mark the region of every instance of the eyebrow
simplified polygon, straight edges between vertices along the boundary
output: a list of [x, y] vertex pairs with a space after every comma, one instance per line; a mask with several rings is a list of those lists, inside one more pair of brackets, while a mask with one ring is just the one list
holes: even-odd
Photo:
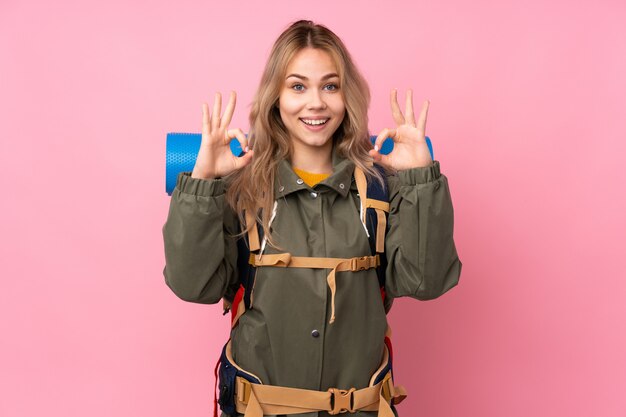
[[[287, 76], [286, 78], [295, 77], [299, 78], [306, 81], [308, 78], [302, 75], [294, 73]], [[321, 78], [322, 81], [330, 78], [337, 77], [338, 77], [338, 74], [334, 73], [330, 73], [328, 74], [327, 74]]]

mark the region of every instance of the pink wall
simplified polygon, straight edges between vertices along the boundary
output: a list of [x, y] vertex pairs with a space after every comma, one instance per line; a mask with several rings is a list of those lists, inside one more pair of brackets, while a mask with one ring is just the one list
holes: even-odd
[[210, 100], [215, 91], [237, 90], [240, 103], [231, 126], [247, 130], [247, 110], [273, 40], [288, 23], [303, 16], [327, 25], [343, 38], [370, 83], [373, 95], [370, 127], [375, 133], [392, 122], [387, 99], [390, 88], [413, 88], [416, 100], [431, 99], [427, 131], [450, 184], [455, 205], [455, 237], [464, 267], [460, 285], [437, 301], [398, 300], [392, 312], [397, 379], [411, 394], [399, 408], [401, 416], [537, 417], [542, 416], [623, 416], [626, 411], [625, 275], [623, 267], [626, 200], [624, 174], [626, 98], [626, 7], [621, 1], [514, 1], [350, 2], [318, 1], [310, 3], [283, 1], [243, 2], [158, 1], [58, 2], [3, 0], [0, 6], [0, 124], [2, 128], [0, 246], [3, 274], [0, 308], [0, 416], [207, 416], [211, 409], [214, 364], [229, 327], [218, 306], [195, 305], [178, 300], [164, 284], [161, 228], [170, 202], [164, 191], [165, 134], [169, 131], [200, 131], [201, 100]]

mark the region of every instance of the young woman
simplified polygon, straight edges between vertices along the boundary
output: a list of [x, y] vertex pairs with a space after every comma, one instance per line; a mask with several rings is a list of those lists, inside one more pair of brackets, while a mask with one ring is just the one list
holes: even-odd
[[[167, 285], [183, 300], [199, 303], [216, 303], [224, 298], [226, 310], [233, 304], [233, 329], [221, 363], [220, 402], [224, 413], [252, 415], [318, 413], [322, 416], [348, 411], [371, 415], [393, 416], [395, 403], [404, 397], [404, 391], [391, 381], [387, 316], [393, 298], [407, 296], [422, 300], [436, 298], [457, 284], [462, 269], [453, 240], [453, 209], [446, 177], [440, 173], [439, 161], [432, 161], [424, 136], [429, 101], [425, 101], [417, 120], [414, 115], [411, 90], [407, 91], [404, 113], [399, 107], [396, 90], [391, 91], [391, 111], [397, 127], [381, 130], [372, 148], [368, 126], [369, 89], [341, 40], [324, 26], [300, 20], [286, 29], [274, 44], [252, 105], [248, 138], [241, 129], [228, 127], [236, 105], [233, 91], [222, 115], [220, 94], [216, 94], [212, 113], [203, 102], [202, 142], [193, 171], [180, 173], [163, 230], [166, 260], [164, 272]], [[235, 137], [246, 152], [238, 158], [232, 155], [228, 143]], [[394, 149], [388, 156], [378, 153], [386, 136], [394, 139]], [[377, 229], [367, 224], [367, 212], [376, 209]], [[371, 198], [365, 184], [384, 193], [382, 199]], [[237, 369], [237, 376], [228, 381], [228, 369]]]

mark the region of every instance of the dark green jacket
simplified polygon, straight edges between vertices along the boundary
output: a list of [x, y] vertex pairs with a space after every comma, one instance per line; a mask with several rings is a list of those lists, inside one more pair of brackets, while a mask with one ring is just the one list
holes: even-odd
[[[326, 280], [328, 269], [258, 267], [256, 277], [253, 308], [245, 312], [232, 332], [233, 357], [238, 365], [258, 376], [266, 384], [326, 391], [330, 387], [359, 389], [367, 386], [382, 357], [387, 320], [375, 269], [356, 272], [337, 272], [336, 321], [330, 325], [330, 292]], [[462, 268], [453, 239], [453, 209], [447, 178], [440, 174], [440, 162], [435, 160], [432, 166], [399, 171], [397, 175], [388, 176], [390, 202], [389, 225], [385, 246], [388, 265], [386, 272], [386, 292], [391, 297], [407, 296], [422, 300], [436, 298], [457, 284]], [[240, 232], [237, 217], [225, 202], [223, 179], [205, 180], [192, 178], [189, 171], [179, 175], [172, 197], [168, 217], [163, 229], [166, 263], [164, 274], [167, 285], [183, 300], [199, 303], [218, 303], [223, 296], [231, 297], [238, 284], [236, 239], [230, 236]], [[353, 177], [354, 163], [333, 154], [333, 175], [311, 188], [302, 182], [286, 160], [280, 163], [275, 188], [277, 213], [272, 225], [273, 238], [294, 256], [349, 258], [371, 254], [366, 232], [359, 218], [359, 199]], [[264, 253], [281, 253], [268, 245]], [[376, 412], [360, 412], [362, 416], [375, 416]]]

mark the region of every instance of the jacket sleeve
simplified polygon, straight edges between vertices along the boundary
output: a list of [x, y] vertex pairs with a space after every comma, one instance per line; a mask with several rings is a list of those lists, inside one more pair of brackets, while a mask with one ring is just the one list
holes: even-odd
[[164, 244], [166, 265], [163, 271], [166, 284], [180, 298], [186, 301], [208, 304], [216, 303], [224, 296], [228, 297], [238, 282], [237, 271], [237, 247], [235, 234], [239, 232], [237, 217], [225, 201], [225, 189], [223, 180], [219, 179], [208, 180], [192, 178], [190, 172], [181, 172], [177, 178], [177, 183], [172, 195], [167, 219], [162, 229]]
[[386, 271], [386, 292], [392, 297], [407, 296], [421, 300], [426, 300], [438, 297], [456, 285], [460, 276], [462, 265], [457, 254], [453, 237], [453, 208], [447, 178], [441, 174], [439, 161], [434, 161], [431, 166], [398, 171], [397, 175], [388, 177], [390, 208], [385, 248], [388, 263]]

